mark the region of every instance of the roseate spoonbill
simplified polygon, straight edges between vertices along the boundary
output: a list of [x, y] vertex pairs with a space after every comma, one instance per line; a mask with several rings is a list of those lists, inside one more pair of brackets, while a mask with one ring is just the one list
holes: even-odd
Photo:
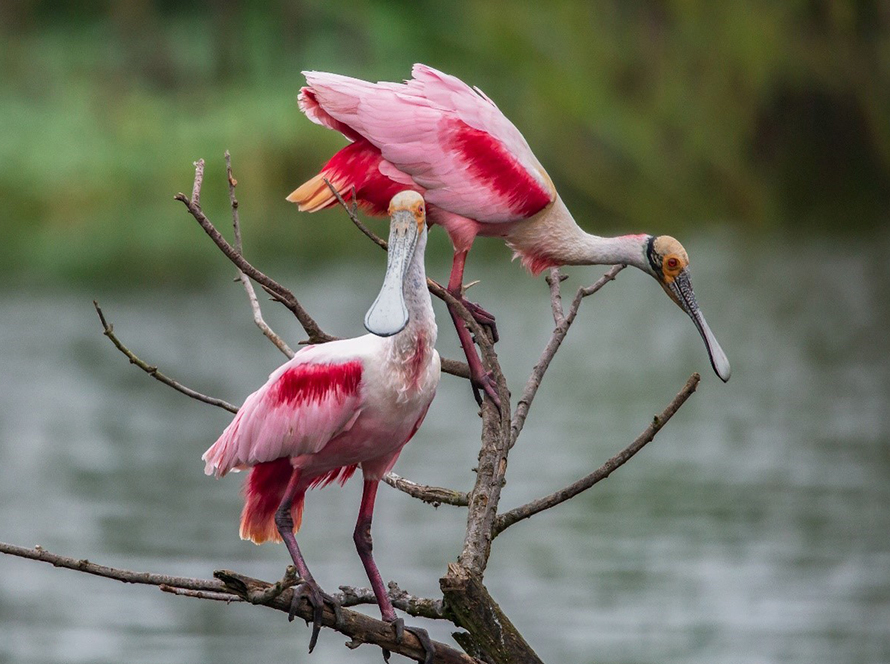
[[412, 191], [404, 191], [393, 198], [389, 209], [391, 218], [387, 268], [380, 293], [365, 317], [365, 327], [373, 334], [306, 347], [271, 374], [266, 384], [247, 398], [230, 425], [202, 457], [206, 462], [205, 472], [221, 477], [233, 470], [251, 469], [245, 483], [245, 504], [241, 515], [240, 536], [256, 543], [284, 541], [302, 580], [290, 614], [304, 595], [314, 608], [314, 623], [309, 650], [314, 648], [321, 625], [324, 600], [338, 607], [331, 597], [323, 593], [307, 567], [294, 536], [301, 523], [305, 490], [337, 481], [342, 485], [360, 465], [365, 483], [353, 539], [373, 589], [384, 620], [393, 623], [398, 639], [406, 628], [424, 642], [431, 660], [432, 645], [424, 629], [406, 627], [397, 616], [372, 555], [371, 522], [379, 479], [393, 467], [401, 451], [422, 424], [440, 379], [440, 358], [434, 346], [438, 334], [425, 276], [424, 257], [427, 235], [423, 197]]
[[[299, 209], [312, 212], [334, 205], [337, 200], [323, 180], [327, 179], [346, 199], [354, 192], [357, 201], [369, 214], [384, 214], [390, 195], [407, 187], [422, 193], [427, 202], [428, 222], [443, 226], [454, 245], [454, 257], [448, 287], [454, 296], [462, 299], [462, 280], [467, 253], [477, 235], [502, 237], [530, 272], [536, 275], [553, 265], [628, 264], [656, 278], [670, 298], [691, 317], [706, 345], [713, 369], [724, 382], [730, 378], [730, 365], [697, 304], [691, 286], [688, 255], [679, 242], [670, 236], [630, 235], [607, 238], [586, 233], [576, 224], [549, 177], [518, 130], [482, 91], [426, 65], [415, 64], [409, 81], [372, 83], [341, 75], [310, 71], [304, 72], [308, 85], [300, 90], [299, 107], [311, 121], [342, 133], [351, 142], [329, 160], [320, 173], [292, 192], [286, 199], [299, 204]], [[468, 331], [451, 311], [471, 369], [473, 381], [497, 401], [491, 380], [485, 375]], [[480, 308], [471, 309], [482, 323], [494, 320]]]

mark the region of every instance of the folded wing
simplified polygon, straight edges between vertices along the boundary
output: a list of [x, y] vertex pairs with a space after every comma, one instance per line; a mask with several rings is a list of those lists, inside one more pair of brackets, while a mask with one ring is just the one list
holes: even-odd
[[317, 453], [333, 438], [350, 429], [361, 412], [361, 386], [363, 366], [361, 359], [342, 361], [313, 361], [312, 346], [302, 351], [272, 374], [266, 384], [247, 398], [233, 421], [201, 458], [206, 462], [205, 473], [222, 476], [229, 472], [280, 458]]
[[304, 72], [309, 85], [300, 92], [300, 108], [314, 122], [341, 132], [353, 142], [364, 137], [382, 156], [380, 171], [392, 179], [391, 169], [407, 174], [424, 191], [427, 202], [450, 212], [486, 223], [510, 222], [526, 218], [546, 207], [556, 197], [553, 185], [520, 132], [483, 93], [471, 88], [458, 79], [418, 63], [412, 70], [413, 78], [405, 83], [371, 83], [340, 75], [317, 72]]

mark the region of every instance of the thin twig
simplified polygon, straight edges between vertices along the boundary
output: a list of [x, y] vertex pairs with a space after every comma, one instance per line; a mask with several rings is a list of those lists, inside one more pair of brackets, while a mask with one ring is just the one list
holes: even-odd
[[614, 280], [618, 273], [627, 266], [615, 265], [591, 286], [579, 288], [566, 315], [562, 317], [559, 291], [559, 281], [563, 280], [557, 269], [551, 272], [547, 280], [551, 291], [551, 301], [555, 320], [559, 312], [559, 321], [524, 387], [523, 392], [518, 402], [511, 426], [511, 446], [515, 444], [526, 420], [531, 404], [541, 384], [543, 377], [577, 315], [583, 299], [595, 293], [610, 281]]
[[388, 485], [437, 508], [441, 504], [445, 504], [464, 507], [468, 505], [468, 495], [464, 492], [460, 492], [452, 489], [418, 484], [391, 472], [384, 475], [383, 480]]
[[352, 206], [349, 206], [340, 193], [327, 178], [323, 178], [323, 180], [343, 208], [346, 212], [353, 223], [363, 234], [384, 250], [388, 250], [388, 243], [377, 235], [360, 220], [357, 215], [357, 201], [354, 188], [352, 194]]
[[570, 485], [560, 490], [499, 515], [495, 524], [494, 534], [496, 535], [517, 522], [523, 520], [566, 501], [591, 487], [608, 476], [625, 463], [651, 441], [697, 388], [701, 376], [697, 373], [693, 373], [685, 385], [662, 413], [654, 417], [652, 423], [627, 447], [604, 463], [600, 468]]
[[[316, 322], [302, 307], [292, 292], [255, 268], [225, 239], [205, 215], [199, 204], [182, 193], [178, 193], [173, 197], [185, 205], [188, 211], [192, 215], [227, 258], [252, 279], [261, 285], [267, 288], [296, 316], [312, 343], [320, 343], [330, 341], [335, 338], [323, 332]], [[200, 170], [203, 175], [203, 160], [199, 160]], [[196, 166], [196, 180], [199, 169]]]
[[162, 583], [159, 587], [161, 591], [180, 596], [192, 597], [193, 598], [227, 602], [225, 603], [240, 602], [244, 602], [245, 600], [235, 595], [223, 593], [185, 589], [167, 585]]
[[191, 199], [195, 205], [200, 206], [200, 195], [203, 182], [205, 162], [202, 158], [193, 163], [196, 170], [193, 185], [192, 195]]
[[223, 582], [215, 579], [200, 579], [126, 570], [97, 564], [85, 559], [77, 559], [51, 553], [39, 546], [28, 548], [0, 542], [0, 553], [21, 557], [48, 563], [54, 566], [73, 570], [116, 580], [127, 583], [174, 587], [189, 590], [230, 594]]
[[561, 273], [558, 267], [551, 268], [545, 280], [550, 289], [551, 303], [551, 308], [555, 324], [558, 328], [564, 321], [564, 313], [562, 303], [560, 287], [560, 283], [569, 277]]
[[[240, 280], [247, 294], [253, 315], [254, 322], [266, 337], [284, 354], [289, 358], [294, 357], [294, 352], [280, 336], [271, 329], [262, 316], [261, 308], [251, 281], [241, 269], [236, 268]], [[235, 193], [237, 183], [232, 170], [230, 152], [226, 150], [225, 157], [230, 203], [231, 207], [236, 251], [243, 256], [243, 246], [239, 215], [239, 205]]]
[[293, 587], [302, 580], [298, 577], [296, 568], [292, 565], [288, 565], [285, 574], [281, 580], [261, 590], [257, 590], [248, 594], [247, 600], [254, 604], [266, 605], [281, 594], [286, 590]]
[[[394, 607], [399, 609], [413, 616], [424, 617], [432, 619], [446, 619], [442, 601], [414, 596], [401, 589], [396, 582], [392, 581], [388, 583], [388, 595]], [[340, 586], [340, 593], [335, 594], [334, 598], [340, 602], [343, 607], [349, 607], [358, 605], [377, 604], [377, 599], [372, 589], [367, 587], [359, 588], [348, 586]]]
[[113, 326], [108, 323], [98, 303], [94, 299], [93, 303], [103, 328], [103, 334], [129, 359], [130, 363], [135, 365], [157, 380], [190, 397], [199, 401], [222, 408], [234, 414], [239, 408], [223, 400], [205, 395], [187, 387], [160, 372], [156, 366], [149, 365], [138, 357], [123, 344], [113, 332]]

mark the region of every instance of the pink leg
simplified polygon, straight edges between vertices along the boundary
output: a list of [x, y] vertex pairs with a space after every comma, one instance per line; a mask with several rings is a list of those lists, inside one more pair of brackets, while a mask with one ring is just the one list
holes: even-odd
[[[471, 333], [456, 312], [449, 305], [449, 310], [470, 369], [470, 376], [477, 402], [481, 404], [481, 399], [477, 390], [482, 388], [500, 409], [500, 401], [495, 384], [482, 365], [476, 350]], [[462, 282], [465, 263], [468, 251], [456, 251], [454, 255], [453, 264], [448, 286], [448, 291], [466, 305], [471, 305], [486, 314], [493, 325], [494, 318], [475, 305], [466, 301], [463, 297], [462, 290]], [[473, 312], [472, 307], [467, 307]]]
[[499, 339], [494, 316], [485, 310], [479, 305], [469, 301], [463, 296], [463, 276], [468, 250], [454, 252], [452, 270], [449, 279], [448, 289], [455, 298], [459, 299], [478, 322], [489, 329], [495, 344]]
[[383, 581], [372, 555], [373, 545], [371, 535], [371, 524], [378, 485], [378, 481], [365, 480], [359, 514], [353, 537], [358, 554], [363, 564], [380, 608], [383, 620], [390, 622], [396, 621], [397, 617], [387, 592]]
[[[434, 647], [425, 629], [405, 626], [403, 620], [397, 617], [378, 568], [372, 556], [373, 543], [371, 536], [371, 526], [374, 507], [379, 480], [365, 480], [359, 513], [353, 537], [357, 551], [365, 569], [380, 608], [383, 620], [393, 624], [397, 640], [401, 641], [404, 630], [409, 631], [415, 635], [424, 647], [426, 653], [425, 664], [431, 664], [434, 654]], [[384, 651], [384, 658], [388, 661], [388, 651]]]
[[294, 526], [291, 510], [294, 499], [305, 491], [299, 484], [301, 473], [299, 469], [294, 469], [284, 494], [275, 515], [275, 523], [302, 580], [298, 592], [295, 588], [289, 617], [292, 621], [301, 597], [306, 597], [314, 610], [312, 634], [310, 639], [309, 652], [311, 653], [316, 645], [322, 622], [324, 605], [322, 601], [327, 600], [334, 608], [338, 624], [341, 620], [339, 604], [328, 595], [323, 592], [313, 578], [300, 551], [293, 530]]

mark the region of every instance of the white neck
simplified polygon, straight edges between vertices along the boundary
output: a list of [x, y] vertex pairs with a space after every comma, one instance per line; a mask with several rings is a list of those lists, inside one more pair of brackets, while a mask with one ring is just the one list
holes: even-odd
[[646, 245], [649, 235], [627, 235], [615, 237], [601, 237], [587, 233], [579, 227], [558, 195], [553, 204], [533, 217], [517, 224], [511, 230], [507, 238], [508, 243], [523, 259], [523, 263], [535, 272], [540, 271], [542, 264], [563, 265], [622, 264], [631, 265], [649, 273], [649, 266], [646, 257]]
[[437, 338], [437, 329], [429, 291], [427, 286], [424, 262], [424, 257], [427, 240], [427, 231], [424, 229], [416, 244], [415, 250], [403, 282], [403, 294], [409, 317], [408, 323], [402, 331], [392, 337], [387, 338], [398, 348], [405, 347], [414, 349], [418, 337], [423, 336], [430, 349], [434, 346]]

